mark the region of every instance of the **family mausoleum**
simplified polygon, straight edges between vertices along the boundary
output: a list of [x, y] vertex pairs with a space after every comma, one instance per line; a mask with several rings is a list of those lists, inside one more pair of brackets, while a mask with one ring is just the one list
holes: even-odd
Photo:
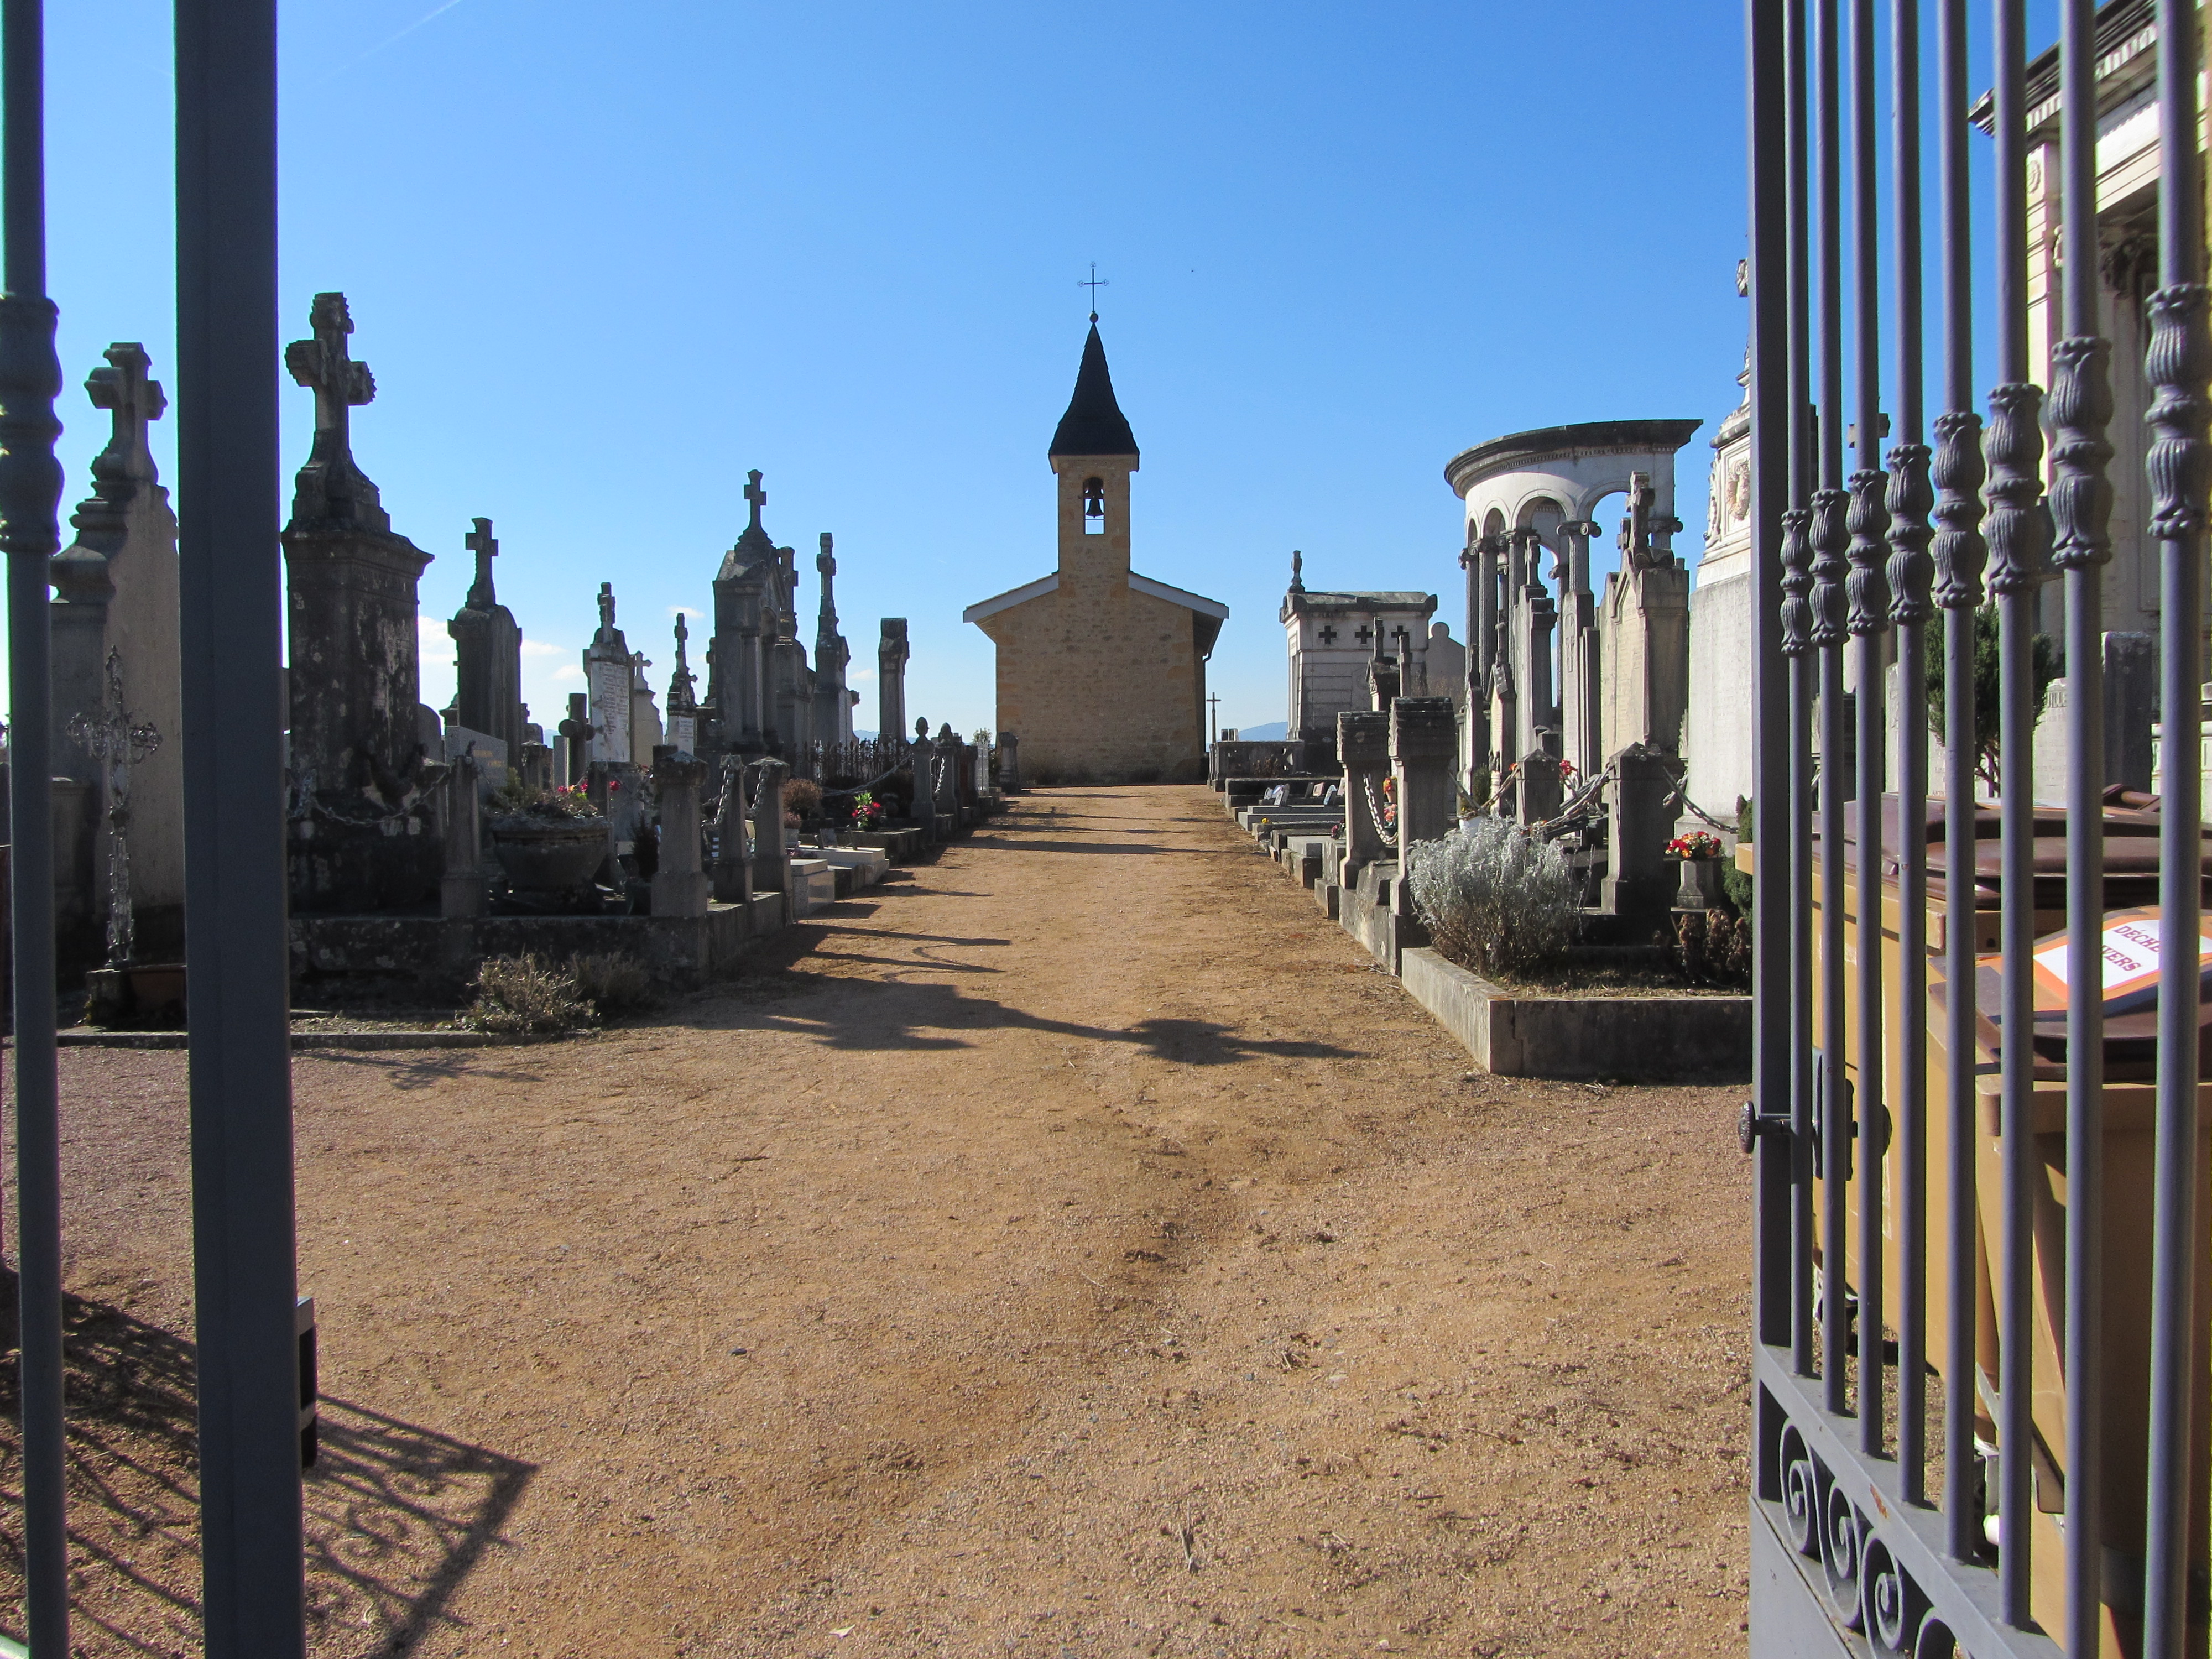
[[967, 608], [963, 620], [978, 624], [997, 646], [997, 717], [1000, 730], [1018, 735], [1025, 774], [1036, 781], [1147, 781], [1202, 777], [1206, 752], [1205, 666], [1229, 610], [1218, 602], [1136, 574], [1131, 569], [1130, 477], [1139, 467], [1138, 445], [1116, 400], [1094, 315], [1073, 395], [1050, 445], [1049, 462], [1058, 481], [1058, 567], [1054, 573]]

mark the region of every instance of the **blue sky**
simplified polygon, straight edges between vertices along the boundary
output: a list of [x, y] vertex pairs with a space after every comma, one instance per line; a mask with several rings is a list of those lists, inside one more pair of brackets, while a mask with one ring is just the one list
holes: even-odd
[[[1224, 726], [1281, 719], [1285, 668], [1276, 612], [1295, 546], [1314, 585], [1431, 589], [1458, 623], [1460, 524], [1441, 467], [1460, 447], [1498, 433], [1568, 420], [1695, 414], [1709, 424], [1684, 453], [1680, 509], [1697, 550], [1711, 429], [1735, 401], [1747, 316], [1731, 277], [1744, 246], [1741, 5], [1735, 0], [1563, 0], [1385, 4], [737, 3], [737, 0], [284, 0], [283, 300], [294, 338], [318, 289], [345, 290], [380, 393], [354, 420], [356, 452], [400, 531], [436, 557], [422, 582], [425, 699], [443, 704], [471, 516], [495, 520], [500, 590], [526, 632], [526, 696], [549, 723], [572, 689], [600, 580], [615, 583], [622, 623], [665, 684], [673, 611], [706, 608], [719, 557], [744, 526], [745, 470], [767, 473], [769, 529], [800, 550], [810, 641], [816, 537], [836, 532], [843, 629], [870, 670], [879, 616], [910, 618], [909, 715], [993, 726], [992, 649], [962, 608], [1051, 568], [1053, 483], [1044, 453], [1079, 360], [1091, 260], [1115, 384], [1144, 454], [1133, 508], [1135, 568], [1231, 607], [1212, 670]], [[106, 427], [78, 388], [109, 340], [143, 340], [164, 379], [173, 363], [168, 6], [155, 0], [50, 7], [51, 283], [61, 309], [68, 510]], [[305, 457], [313, 402], [285, 382], [286, 476]]]

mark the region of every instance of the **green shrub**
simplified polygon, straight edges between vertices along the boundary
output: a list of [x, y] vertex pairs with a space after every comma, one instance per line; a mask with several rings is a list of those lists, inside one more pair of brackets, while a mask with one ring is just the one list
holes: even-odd
[[[1998, 609], [1993, 601], [1978, 609], [1974, 616], [1973, 685], [1974, 722], [1973, 749], [1975, 774], [1992, 793], [1999, 788], [2001, 760], [2001, 670], [1999, 647], [2001, 630]], [[2045, 710], [2049, 686], [2060, 674], [2057, 644], [2048, 635], [2038, 634], [2031, 641], [2029, 665], [2032, 690], [2031, 727], [2040, 721]], [[1945, 650], [1941, 630], [1932, 630], [1928, 649], [1925, 679], [1930, 731], [1939, 742], [1948, 743], [1945, 728]]]
[[1407, 890], [1437, 950], [1449, 960], [1479, 972], [1524, 972], [1556, 963], [1571, 945], [1581, 913], [1580, 880], [1559, 846], [1532, 836], [1508, 819], [1486, 816], [1475, 818], [1466, 832], [1416, 844], [1408, 856]]
[[783, 805], [787, 814], [795, 814], [802, 817], [813, 816], [819, 811], [823, 797], [819, 785], [808, 779], [793, 779], [785, 783], [783, 793]]
[[480, 965], [474, 984], [476, 1000], [459, 1016], [459, 1024], [472, 1030], [512, 1035], [551, 1035], [589, 1026], [596, 1018], [570, 968], [542, 964], [533, 954], [488, 958]]

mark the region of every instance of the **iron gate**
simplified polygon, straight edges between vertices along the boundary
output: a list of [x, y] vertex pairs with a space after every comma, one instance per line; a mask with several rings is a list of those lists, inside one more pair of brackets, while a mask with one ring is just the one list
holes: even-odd
[[[2051, 174], [2028, 137], [2055, 110], [2028, 108], [2025, 2], [1887, 0], [1747, 0], [1755, 559], [1757, 1091], [1743, 1127], [1756, 1166], [1753, 1652], [2203, 1653], [2206, 1616], [2208, 1222], [2199, 1079], [2201, 833], [2197, 732], [2206, 521], [2208, 343], [2197, 12], [2190, 0], [2063, 0]], [[2099, 90], [2125, 34], [2156, 66], [2142, 105], [2156, 122], [2156, 278], [2140, 301], [2148, 441], [2114, 454], [2113, 308], [2138, 303], [2100, 284]], [[2166, 779], [2156, 802], [2106, 791], [2100, 661], [2117, 469], [2148, 480], [2142, 556], [2156, 561]], [[2035, 996], [2037, 939], [2049, 981], [2101, 986], [2109, 836], [2155, 838], [2156, 1012], [2127, 1027], [2099, 995]], [[2045, 611], [2061, 612], [2068, 685], [2063, 814], [2035, 809], [2036, 630]], [[1975, 808], [1977, 620], [1989, 606], [1996, 630], [1995, 805]], [[1969, 53], [1987, 52], [1993, 91], [1978, 112], [1970, 104]], [[2042, 307], [2048, 393], [2034, 383], [2031, 307]], [[1994, 181], [1978, 201], [1971, 147], [1987, 143]], [[1929, 701], [1948, 738], [1930, 795]], [[2045, 289], [2031, 294], [2031, 235], [2045, 235]], [[1976, 396], [1977, 342], [1996, 383]]]

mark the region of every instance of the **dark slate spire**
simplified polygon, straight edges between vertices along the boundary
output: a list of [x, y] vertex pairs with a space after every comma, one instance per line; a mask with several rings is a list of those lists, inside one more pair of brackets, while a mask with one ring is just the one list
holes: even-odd
[[1094, 318], [1087, 337], [1072, 400], [1055, 432], [1048, 453], [1053, 456], [1136, 457], [1139, 452], [1130, 428], [1115, 399], [1103, 343]]

